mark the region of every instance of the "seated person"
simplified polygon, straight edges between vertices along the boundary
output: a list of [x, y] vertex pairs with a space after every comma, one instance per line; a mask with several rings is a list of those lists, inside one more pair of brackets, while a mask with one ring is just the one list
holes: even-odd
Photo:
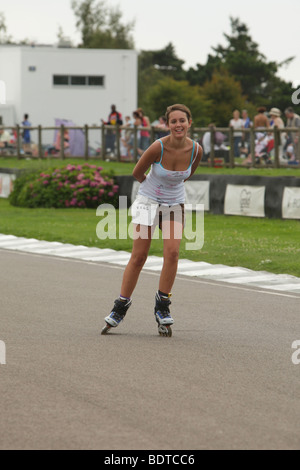
[[[216, 157], [224, 158], [225, 162], [229, 161], [229, 148], [225, 145], [226, 135], [218, 131], [215, 131], [214, 140], [214, 148]], [[209, 130], [204, 133], [202, 141], [203, 150], [203, 154], [202, 161], [206, 162], [210, 159], [211, 145], [211, 131]], [[215, 129], [215, 125], [212, 123], [207, 127], [213, 130]]]
[[2, 127], [0, 127], [0, 147], [3, 148], [7, 148], [11, 141], [12, 137], [10, 133], [5, 129]]

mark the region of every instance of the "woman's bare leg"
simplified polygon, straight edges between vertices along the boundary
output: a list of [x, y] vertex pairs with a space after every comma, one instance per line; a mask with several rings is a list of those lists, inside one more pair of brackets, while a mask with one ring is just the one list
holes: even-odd
[[134, 232], [133, 235], [133, 247], [131, 256], [129, 261], [125, 269], [122, 282], [120, 295], [124, 297], [130, 298], [133, 292], [138, 280], [141, 271], [147, 259], [148, 254], [151, 243], [151, 227], [135, 225], [133, 227]]
[[179, 251], [182, 236], [183, 228], [182, 223], [175, 221], [162, 222], [162, 230], [164, 239], [163, 256], [164, 260], [160, 278], [159, 283], [159, 291], [166, 293], [170, 293], [175, 280], [178, 265]]

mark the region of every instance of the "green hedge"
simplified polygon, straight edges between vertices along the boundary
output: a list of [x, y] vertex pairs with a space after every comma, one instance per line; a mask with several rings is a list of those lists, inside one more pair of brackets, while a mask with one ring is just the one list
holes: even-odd
[[9, 197], [10, 203], [15, 206], [34, 208], [40, 207], [49, 208], [67, 208], [71, 207], [88, 208], [96, 208], [99, 204], [108, 203], [118, 207], [118, 186], [115, 182], [113, 174], [102, 171], [102, 167], [87, 164], [79, 165], [73, 165], [69, 164], [63, 168], [50, 169], [47, 171], [26, 173], [18, 178], [14, 183], [14, 188]]

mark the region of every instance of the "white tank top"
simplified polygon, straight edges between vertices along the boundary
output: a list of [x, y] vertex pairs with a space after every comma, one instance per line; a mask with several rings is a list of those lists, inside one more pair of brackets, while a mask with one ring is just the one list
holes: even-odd
[[174, 204], [183, 204], [185, 201], [185, 194], [184, 181], [190, 176], [192, 164], [197, 156], [198, 152], [198, 144], [195, 158], [193, 159], [195, 148], [195, 141], [193, 141], [193, 148], [189, 167], [183, 171], [174, 171], [165, 169], [162, 165], [163, 147], [163, 143], [161, 139], [159, 139], [161, 146], [161, 157], [159, 162], [155, 162], [151, 165], [151, 169], [145, 180], [141, 184], [139, 188], [138, 194], [145, 196], [161, 204], [173, 205]]

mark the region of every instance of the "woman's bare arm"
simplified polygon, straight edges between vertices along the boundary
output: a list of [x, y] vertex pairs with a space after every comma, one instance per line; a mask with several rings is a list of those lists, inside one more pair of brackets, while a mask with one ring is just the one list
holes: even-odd
[[152, 164], [156, 161], [157, 161], [160, 156], [161, 148], [161, 144], [157, 141], [155, 141], [143, 154], [139, 160], [134, 168], [132, 173], [135, 179], [141, 183], [146, 179], [146, 172]]
[[201, 160], [203, 154], [203, 150], [201, 146], [197, 143], [198, 149], [197, 157], [195, 159], [192, 164], [191, 172], [190, 177], [183, 181], [186, 181], [193, 175], [197, 168]]

